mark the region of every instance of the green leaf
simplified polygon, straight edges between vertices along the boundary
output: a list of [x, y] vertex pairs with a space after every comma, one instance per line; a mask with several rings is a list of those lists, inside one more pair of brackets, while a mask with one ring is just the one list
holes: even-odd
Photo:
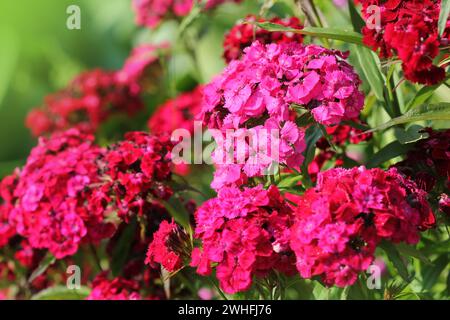
[[410, 145], [401, 144], [399, 141], [393, 141], [381, 149], [375, 154], [372, 157], [366, 164], [366, 168], [373, 168], [377, 167], [386, 162], [396, 157], [404, 154], [411, 149], [412, 146]]
[[408, 103], [405, 109], [407, 111], [408, 111], [413, 108], [425, 103], [431, 98], [435, 90], [440, 87], [441, 83], [431, 86], [425, 86], [420, 89], [416, 94], [412, 100]]
[[255, 22], [253, 23], [261, 28], [271, 32], [288, 32], [297, 33], [310, 36], [323, 38], [344, 41], [342, 42], [352, 43], [361, 46], [365, 46], [362, 40], [362, 35], [354, 31], [350, 30], [346, 30], [333, 28], [306, 27], [302, 29], [297, 29], [284, 26], [279, 24], [268, 22]]
[[179, 31], [178, 30], [179, 37], [181, 37], [188, 27], [200, 16], [201, 12], [201, 7], [197, 2], [193, 7], [188, 15], [184, 18], [183, 19], [180, 24]]
[[406, 129], [399, 127], [397, 127], [393, 130], [395, 130], [394, 134], [398, 141], [402, 144], [406, 144], [415, 142], [426, 137], [428, 135], [424, 132], [420, 132], [423, 128], [422, 126], [418, 125], [411, 125]]
[[431, 265], [432, 265], [432, 262], [419, 250], [414, 247], [403, 243], [400, 243], [396, 245], [396, 246], [399, 252], [403, 255], [409, 256], [417, 259], [426, 264]]
[[409, 283], [411, 280], [411, 278], [408, 272], [407, 267], [402, 258], [399, 252], [395, 246], [391, 243], [386, 241], [383, 241], [380, 246], [386, 253], [389, 259], [397, 270], [399, 274], [405, 282]]
[[49, 251], [44, 258], [42, 260], [36, 269], [33, 271], [28, 280], [29, 283], [33, 282], [36, 278], [43, 274], [54, 262], [55, 264], [56, 259]]
[[384, 82], [381, 70], [380, 68], [379, 59], [374, 52], [367, 48], [363, 47], [355, 46], [354, 50], [356, 54], [359, 64], [377, 99], [380, 101], [384, 101]]
[[425, 290], [429, 290], [435, 285], [438, 280], [440, 275], [443, 271], [449, 264], [449, 255], [448, 253], [444, 253], [432, 262], [433, 266], [426, 268], [423, 269], [422, 276], [423, 281], [422, 282], [422, 288], [425, 292]]
[[129, 224], [123, 231], [119, 238], [115, 247], [112, 254], [111, 269], [113, 276], [117, 276], [120, 275], [127, 260], [130, 252], [133, 239], [136, 233], [137, 223], [136, 219], [132, 219]]
[[445, 30], [447, 21], [449, 17], [450, 11], [450, 0], [442, 0], [441, 3], [441, 8], [439, 18], [438, 26], [439, 36], [442, 36]]
[[160, 200], [161, 203], [175, 220], [176, 222], [185, 228], [188, 229], [190, 224], [189, 219], [189, 214], [184, 206], [179, 199], [173, 197], [168, 201]]
[[77, 289], [70, 289], [64, 286], [54, 286], [56, 287], [51, 287], [43, 290], [39, 292], [31, 297], [32, 300], [84, 300], [90, 293], [90, 288], [82, 286], [81, 288]]
[[406, 123], [418, 121], [435, 120], [450, 120], [450, 103], [446, 102], [431, 104], [423, 104], [407, 112], [403, 115], [399, 117], [393, 119], [373, 129], [365, 132], [372, 132], [385, 130], [393, 126]]
[[303, 163], [303, 167], [307, 168], [307, 167], [312, 161], [314, 159], [316, 146], [317, 141], [323, 136], [322, 130], [317, 126], [312, 126], [306, 130], [305, 138], [307, 147], [305, 151], [304, 152], [305, 159]]
[[353, 2], [354, 1], [348, 1], [349, 11], [349, 12], [354, 30], [356, 32], [361, 33], [362, 28], [365, 26], [365, 22], [362, 18], [355, 6]]
[[284, 177], [277, 186], [280, 188], [288, 188], [294, 186], [300, 181], [302, 180], [302, 176], [300, 175], [290, 175], [292, 176]]

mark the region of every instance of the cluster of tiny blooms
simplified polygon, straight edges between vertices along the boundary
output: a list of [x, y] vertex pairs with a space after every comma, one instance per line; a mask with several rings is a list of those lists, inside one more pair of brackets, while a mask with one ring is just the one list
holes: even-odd
[[65, 132], [53, 134], [50, 138], [40, 138], [38, 145], [32, 150], [26, 164], [19, 174], [17, 185], [14, 190], [15, 203], [9, 214], [9, 221], [16, 229], [17, 233], [28, 239], [30, 245], [34, 248], [46, 248], [58, 259], [75, 253], [83, 240], [90, 242], [96, 242], [111, 235], [115, 229], [113, 225], [105, 222], [105, 211], [92, 211], [87, 200], [94, 192], [92, 186], [101, 181], [97, 169], [96, 160], [105, 151], [93, 144], [94, 137], [80, 132], [76, 129], [71, 129]]
[[92, 289], [89, 295], [86, 299], [89, 300], [141, 300], [141, 297], [139, 293], [139, 283], [133, 280], [129, 280], [121, 277], [117, 277], [111, 280], [108, 279], [106, 273], [101, 273], [93, 280], [92, 285]]
[[161, 221], [158, 231], [153, 234], [153, 240], [148, 248], [145, 263], [154, 267], [158, 264], [161, 264], [168, 272], [174, 272], [183, 267], [183, 253], [188, 236], [184, 232], [175, 222]]
[[430, 135], [425, 139], [419, 140], [407, 154], [405, 160], [394, 165], [403, 173], [414, 180], [418, 186], [428, 192], [434, 189], [438, 183], [440, 189], [450, 189], [450, 129], [439, 131], [432, 130], [431, 128], [427, 128], [422, 131]]
[[95, 132], [99, 125], [114, 113], [125, 113], [132, 114], [140, 110], [144, 106], [137, 92], [133, 92], [132, 87], [126, 84], [118, 83], [115, 72], [105, 71], [98, 69], [83, 73], [75, 78], [68, 87], [56, 93], [46, 97], [44, 106], [32, 110], [27, 117], [26, 122], [26, 126], [32, 131], [33, 135], [38, 136], [75, 127], [87, 132]]
[[[320, 172], [326, 162], [332, 159], [336, 156], [336, 152], [329, 143], [336, 147], [345, 147], [346, 144], [359, 144], [372, 138], [372, 133], [363, 133], [363, 131], [347, 124], [338, 124], [340, 125], [326, 127], [326, 131], [330, 140], [324, 137], [320, 138], [316, 145], [320, 152], [315, 157], [308, 167], [308, 171], [314, 181], [318, 172]], [[338, 167], [343, 165], [343, 159], [339, 157], [335, 159], [335, 166]], [[352, 122], [359, 124], [363, 124], [357, 117]]]
[[[164, 18], [177, 17], [183, 17], [188, 15], [195, 4], [196, 0], [133, 0], [133, 9], [136, 15], [136, 22], [138, 25], [145, 26], [152, 29], [158, 26]], [[239, 2], [243, 0], [207, 0], [204, 7], [205, 11], [213, 8], [225, 2]]]
[[405, 78], [413, 82], [429, 85], [441, 82], [445, 77], [445, 68], [433, 65], [433, 59], [439, 55], [440, 46], [444, 47], [449, 45], [450, 35], [450, 21], [447, 21], [447, 26], [443, 35], [439, 37], [438, 24], [441, 0], [360, 0], [363, 6], [362, 14], [365, 19], [370, 19], [374, 12], [370, 10], [371, 6], [377, 6], [380, 10], [381, 25], [373, 27], [368, 25], [363, 28], [364, 42], [380, 54], [381, 58], [389, 58], [396, 54], [401, 59]]
[[448, 195], [450, 195], [450, 129], [439, 131], [432, 130], [431, 128], [426, 128], [422, 131], [429, 135], [428, 138], [417, 141], [412, 149], [407, 154], [405, 160], [395, 164], [396, 168], [416, 182], [418, 186], [430, 194], [430, 201], [435, 200], [439, 200], [439, 206], [441, 211], [445, 213], [449, 211], [448, 207], [449, 205]]
[[208, 276], [212, 271], [212, 266], [216, 265], [216, 275], [223, 291], [230, 294], [247, 290], [252, 286], [252, 277], [257, 276], [265, 277], [271, 270], [278, 270], [290, 275], [295, 269], [295, 261], [289, 247], [289, 231], [292, 221], [292, 211], [281, 196], [277, 188], [273, 186], [265, 191], [261, 185], [253, 188], [246, 188], [242, 190], [233, 187], [223, 188], [218, 192], [218, 196], [204, 203], [195, 214], [195, 237], [202, 240], [202, 249], [195, 248], [192, 253], [192, 260], [191, 265], [197, 267], [197, 273]]
[[173, 192], [167, 183], [171, 177], [170, 154], [172, 144], [167, 136], [154, 136], [144, 132], [130, 132], [125, 135], [125, 139], [109, 147], [103, 158], [99, 160], [99, 167], [101, 172], [103, 183], [95, 192], [90, 199], [93, 208], [102, 211], [104, 206], [113, 201], [120, 217], [127, 221], [130, 215], [137, 214], [141, 216], [152, 211], [155, 202], [159, 199], [167, 199], [171, 197]]
[[200, 86], [190, 92], [183, 93], [175, 98], [170, 100], [159, 106], [150, 118], [148, 122], [148, 129], [154, 134], [172, 134], [174, 130], [183, 129], [188, 130], [191, 135], [194, 131], [194, 122], [196, 115], [200, 113], [202, 105], [202, 87]]
[[303, 27], [298, 18], [295, 17], [283, 19], [276, 17], [267, 21], [254, 15], [250, 15], [245, 18], [245, 23], [239, 22], [226, 34], [223, 45], [224, 49], [224, 53], [223, 55], [227, 63], [240, 58], [243, 54], [244, 49], [252, 44], [256, 39], [263, 44], [274, 43], [280, 43], [293, 42], [302, 43], [303, 37], [301, 34], [289, 32], [272, 32], [256, 27], [251, 23], [258, 22], [269, 22], [281, 25], [295, 29], [302, 29]]
[[362, 92], [358, 90], [360, 79], [349, 64], [345, 60], [347, 54], [313, 45], [306, 46], [296, 43], [268, 44], [264, 45], [257, 41], [245, 49], [242, 59], [232, 61], [224, 71], [209, 84], [204, 87], [204, 99], [202, 111], [203, 122], [210, 129], [216, 129], [226, 134], [228, 129], [239, 129], [235, 135], [245, 134], [250, 128], [257, 132], [280, 132], [277, 138], [268, 133], [266, 139], [277, 144], [268, 143], [268, 145], [278, 145], [277, 159], [271, 159], [271, 150], [266, 150], [267, 159], [258, 159], [262, 152], [253, 152], [251, 146], [247, 147], [253, 155], [244, 165], [222, 165], [226, 160], [214, 158], [215, 164], [219, 163], [212, 186], [217, 189], [224, 185], [233, 185], [241, 178], [241, 168], [248, 177], [261, 175], [274, 160], [290, 167], [299, 167], [303, 160], [302, 153], [305, 147], [303, 130], [292, 121], [292, 105], [309, 110], [317, 122], [327, 125], [338, 124], [341, 120], [356, 118], [363, 106], [364, 98]]
[[396, 243], [403, 242], [414, 244], [419, 241], [419, 233], [434, 226], [435, 218], [426, 200], [426, 193], [415, 185], [412, 181], [405, 178], [394, 169], [387, 170], [359, 168], [349, 169], [332, 169], [319, 173], [316, 187], [307, 191], [300, 199], [296, 211], [296, 220], [291, 233], [291, 248], [295, 252], [297, 269], [302, 277], [307, 278], [321, 276], [325, 284], [343, 287], [353, 284], [357, 279], [358, 273], [367, 269], [374, 259], [374, 251], [382, 239]]
[[9, 241], [16, 233], [14, 226], [10, 224], [9, 219], [10, 212], [12, 211], [16, 198], [14, 195], [14, 191], [16, 187], [18, 181], [17, 174], [13, 174], [6, 177], [0, 182], [0, 248], [8, 244]]

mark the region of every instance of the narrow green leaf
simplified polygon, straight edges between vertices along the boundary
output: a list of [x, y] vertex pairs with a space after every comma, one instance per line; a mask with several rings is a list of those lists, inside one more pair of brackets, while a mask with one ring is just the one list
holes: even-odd
[[405, 111], [409, 111], [411, 109], [427, 102], [432, 96], [436, 89], [440, 87], [441, 83], [431, 86], [425, 86], [420, 89], [416, 94], [412, 100], [408, 103], [405, 109]]
[[441, 7], [439, 19], [438, 26], [439, 35], [442, 36], [445, 30], [447, 21], [449, 17], [450, 11], [450, 0], [442, 0], [441, 3]]
[[380, 101], [384, 101], [384, 82], [379, 62], [379, 58], [369, 49], [364, 47], [357, 46], [356, 45], [354, 49], [360, 66], [376, 97]]
[[381, 248], [385, 251], [389, 259], [397, 270], [399, 274], [402, 278], [404, 281], [410, 283], [411, 279], [406, 266], [399, 252], [395, 246], [391, 243], [384, 240], [381, 244]]
[[113, 275], [116, 276], [120, 275], [127, 260], [130, 252], [133, 239], [136, 233], [137, 223], [136, 219], [132, 219], [129, 224], [123, 231], [118, 240], [117, 244], [114, 248], [112, 255], [112, 259], [110, 267]]
[[280, 188], [288, 188], [294, 186], [300, 181], [302, 180], [302, 176], [300, 175], [293, 175], [283, 178], [277, 186]]
[[178, 223], [185, 228], [189, 228], [189, 214], [179, 199], [173, 197], [168, 201], [160, 200], [161, 203], [175, 220]]
[[394, 132], [395, 136], [400, 143], [402, 144], [406, 144], [415, 142], [426, 137], [428, 133], [422, 132], [423, 128], [423, 127], [419, 125], [415, 124], [410, 126], [406, 129], [399, 127], [394, 128]]
[[268, 22], [255, 22], [253, 23], [261, 28], [271, 32], [288, 32], [297, 33], [310, 36], [330, 39], [344, 41], [342, 42], [352, 43], [361, 46], [365, 46], [362, 40], [362, 35], [354, 31], [350, 30], [346, 30], [333, 28], [306, 27], [302, 29], [297, 29], [284, 26], [279, 24]]
[[397, 248], [399, 252], [403, 255], [409, 256], [415, 258], [428, 265], [432, 265], [432, 262], [419, 250], [412, 246], [402, 243], [396, 245]]
[[90, 288], [82, 286], [81, 288], [77, 289], [70, 289], [64, 286], [55, 286], [43, 290], [32, 296], [30, 300], [84, 300], [90, 293]]
[[33, 271], [28, 280], [29, 283], [33, 282], [36, 278], [43, 274], [54, 262], [55, 264], [56, 259], [49, 251], [44, 258], [42, 260], [36, 269]]
[[413, 146], [405, 144], [402, 144], [398, 141], [393, 141], [381, 149], [374, 155], [372, 157], [366, 164], [366, 168], [373, 168], [377, 167], [386, 162], [396, 157], [405, 154]]
[[422, 276], [423, 281], [422, 284], [422, 288], [425, 292], [425, 290], [429, 290], [435, 285], [438, 280], [439, 277], [443, 271], [449, 264], [449, 253], [445, 253], [443, 254], [433, 261], [433, 266], [426, 268], [423, 269]]
[[403, 115], [399, 117], [393, 119], [367, 132], [372, 132], [385, 130], [393, 126], [406, 123], [418, 121], [435, 120], [450, 120], [450, 103], [446, 102], [434, 104], [423, 104], [409, 111]]
[[348, 1], [349, 12], [351, 19], [352, 24], [355, 32], [361, 33], [362, 28], [365, 26], [365, 22], [362, 18], [355, 6], [354, 2], [352, 1]]

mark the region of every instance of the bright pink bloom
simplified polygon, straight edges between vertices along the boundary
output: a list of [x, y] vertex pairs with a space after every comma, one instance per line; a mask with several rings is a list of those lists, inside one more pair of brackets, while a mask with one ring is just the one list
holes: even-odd
[[197, 267], [198, 274], [207, 275], [212, 272], [212, 265], [216, 265], [216, 275], [223, 290], [227, 293], [233, 293], [248, 290], [252, 283], [253, 276], [264, 276], [274, 269], [291, 275], [295, 263], [292, 259], [292, 253], [289, 247], [289, 228], [291, 224], [292, 211], [285, 203], [276, 187], [272, 187], [268, 190], [264, 190], [261, 186], [251, 188], [246, 188], [242, 191], [236, 188], [222, 188], [219, 192], [217, 197], [206, 202], [199, 208], [195, 215], [196, 221], [195, 237], [202, 240], [202, 248], [193, 250], [191, 265]]
[[426, 194], [411, 181], [405, 178], [394, 169], [386, 171], [379, 169], [367, 169], [362, 167], [351, 169], [332, 169], [318, 174], [317, 186], [307, 191], [298, 201], [296, 221], [291, 231], [291, 247], [297, 257], [297, 268], [301, 276], [305, 278], [320, 276], [327, 285], [336, 285], [340, 287], [351, 285], [356, 281], [359, 273], [367, 269], [373, 260], [376, 247], [382, 239], [396, 243], [403, 242], [414, 244], [418, 242], [420, 237], [419, 233], [434, 226], [435, 218], [426, 200]]
[[106, 273], [102, 273], [95, 278], [92, 284], [92, 290], [90, 294], [86, 299], [89, 300], [141, 300], [141, 297], [139, 293], [139, 284], [133, 280], [130, 280], [119, 277], [110, 280], [106, 277]]
[[37, 147], [32, 150], [26, 164], [19, 174], [17, 185], [14, 190], [15, 204], [9, 215], [9, 222], [15, 226], [17, 233], [27, 238], [32, 248], [47, 248], [57, 259], [76, 253], [81, 241], [96, 242], [103, 238], [111, 236], [114, 231], [114, 226], [104, 222], [105, 214], [104, 210], [94, 211], [90, 210], [87, 201], [94, 192], [93, 186], [100, 182], [96, 161], [105, 151], [93, 144], [94, 136], [82, 134], [74, 128], [66, 132], [54, 134], [50, 139], [41, 138]]

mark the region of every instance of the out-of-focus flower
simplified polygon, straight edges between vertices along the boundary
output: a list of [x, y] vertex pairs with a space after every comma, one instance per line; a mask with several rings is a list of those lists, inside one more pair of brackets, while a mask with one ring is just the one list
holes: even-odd
[[303, 37], [301, 34], [288, 32], [272, 32], [259, 28], [252, 24], [257, 21], [260, 22], [269, 22], [281, 25], [295, 29], [302, 29], [303, 27], [298, 18], [295, 17], [283, 19], [277, 17], [267, 21], [254, 15], [250, 15], [245, 18], [244, 22], [238, 22], [226, 35], [224, 41], [224, 57], [227, 63], [240, 58], [244, 54], [244, 49], [252, 44], [256, 40], [263, 44], [295, 42], [299, 43], [303, 43]]

